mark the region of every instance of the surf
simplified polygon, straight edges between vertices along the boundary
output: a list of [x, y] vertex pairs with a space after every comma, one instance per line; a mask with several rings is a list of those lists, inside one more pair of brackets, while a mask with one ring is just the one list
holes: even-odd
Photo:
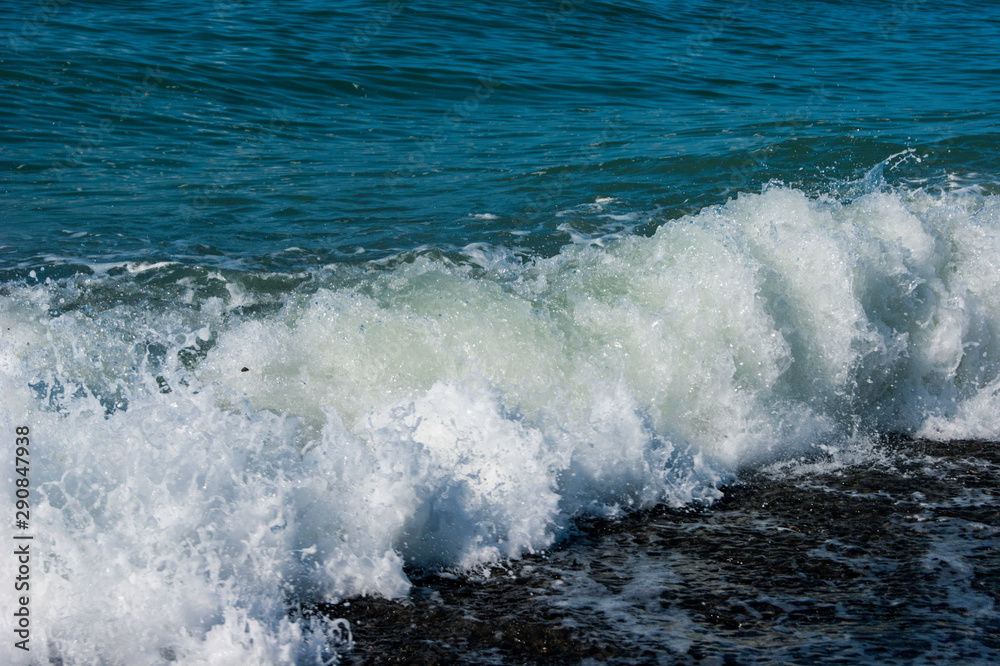
[[580, 518], [613, 518], [658, 506], [703, 506], [717, 501], [741, 468], [870, 447], [879, 433], [906, 433], [932, 439], [999, 438], [1000, 198], [970, 189], [950, 192], [878, 186], [862, 192], [814, 194], [776, 184], [679, 218], [659, 220], [653, 233], [578, 234], [551, 257], [483, 244], [445, 252], [429, 247], [370, 262], [335, 263], [289, 275], [156, 261], [97, 265], [47, 279], [44, 271], [6, 284], [0, 301], [2, 428], [29, 424], [41, 453], [32, 466], [38, 553], [47, 553], [36, 593], [35, 639], [66, 658], [148, 662], [166, 657], [192, 661], [224, 653], [255, 661], [330, 658], [351, 640], [345, 623], [294, 610], [364, 595], [406, 596], [412, 571], [466, 571], [560, 546]]

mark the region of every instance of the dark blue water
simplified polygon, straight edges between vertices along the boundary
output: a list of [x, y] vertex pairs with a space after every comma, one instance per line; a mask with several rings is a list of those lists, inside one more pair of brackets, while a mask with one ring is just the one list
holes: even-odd
[[949, 175], [984, 185], [994, 182], [1000, 83], [1000, 14], [993, 3], [804, 3], [598, 2], [456, 4], [411, 2], [192, 2], [94, 3], [53, 1], [5, 11], [2, 20], [4, 265], [36, 265], [49, 254], [93, 260], [145, 257], [235, 257], [266, 265], [295, 266], [281, 251], [297, 246], [328, 261], [359, 252], [381, 255], [424, 245], [459, 246], [484, 241], [551, 252], [567, 239], [555, 229], [553, 213], [604, 195], [617, 197], [626, 210], [662, 210], [651, 225], [778, 180], [817, 192], [859, 176], [889, 156], [911, 147], [923, 156], [888, 173], [893, 181], [938, 184]]
[[[46, 0], [0, 6], [0, 429], [32, 431], [32, 652], [2, 643], [11, 663], [307, 663], [408, 661], [682, 663], [813, 663], [824, 658], [877, 663], [994, 663], [998, 657], [996, 444], [1000, 434], [1000, 7], [995, 2], [689, 1], [518, 0], [502, 3], [229, 0], [114, 2]], [[2, 449], [0, 466], [14, 469], [13, 452]]]

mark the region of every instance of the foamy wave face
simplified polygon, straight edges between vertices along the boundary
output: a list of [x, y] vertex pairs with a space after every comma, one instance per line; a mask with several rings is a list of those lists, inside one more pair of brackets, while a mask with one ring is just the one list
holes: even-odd
[[34, 638], [68, 661], [197, 662], [223, 654], [252, 663], [329, 660], [350, 639], [344, 624], [290, 612], [300, 602], [331, 601], [358, 594], [405, 595], [410, 587], [403, 567], [466, 567], [551, 547], [574, 517], [713, 500], [740, 464], [798, 456], [816, 446], [849, 442], [865, 431], [896, 430], [943, 438], [1000, 436], [997, 383], [1000, 376], [1000, 200], [971, 193], [880, 192], [843, 203], [778, 187], [663, 224], [653, 236], [573, 244], [556, 256], [523, 263], [504, 251], [478, 253], [466, 266], [422, 256], [385, 267], [367, 266], [309, 289], [286, 288], [280, 309], [260, 306], [276, 295], [218, 275], [178, 277], [165, 293], [108, 300], [134, 276], [94, 276], [10, 290], [0, 303], [3, 428], [32, 427], [33, 527], [46, 572], [33, 583]]
[[[298, 497], [312, 488], [317, 470], [306, 467], [292, 422], [265, 412], [235, 414], [215, 408], [211, 391], [195, 392], [182, 387], [170, 393], [133, 394], [129, 408], [108, 415], [95, 397], [62, 398], [60, 413], [4, 414], [3, 426], [31, 423], [32, 455], [34, 578], [32, 582], [33, 646], [70, 662], [160, 663], [164, 658], [193, 664], [208, 658], [264, 664], [299, 660], [325, 662], [350, 638], [344, 623], [320, 618], [290, 619], [288, 600], [312, 579], [307, 552], [299, 543], [302, 519]], [[26, 403], [23, 393], [8, 385], [4, 394]], [[3, 463], [14, 463], [7, 451]]]

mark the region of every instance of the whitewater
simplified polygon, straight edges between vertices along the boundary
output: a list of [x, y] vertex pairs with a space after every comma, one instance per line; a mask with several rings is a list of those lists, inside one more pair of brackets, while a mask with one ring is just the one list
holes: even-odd
[[[1000, 198], [975, 187], [926, 189], [882, 184], [864, 190], [809, 193], [777, 183], [675, 219], [657, 219], [655, 232], [573, 233], [551, 257], [482, 243], [452, 250], [425, 248], [371, 261], [342, 262], [284, 272], [139, 261], [60, 268], [60, 261], [0, 287], [0, 433], [30, 427], [33, 549], [32, 640], [39, 654], [68, 663], [225, 663], [334, 662], [353, 641], [348, 621], [309, 610], [365, 595], [395, 598], [409, 594], [414, 572], [463, 572], [561, 548], [579, 520], [622, 517], [653, 507], [711, 506], [742, 469], [875, 454], [879, 437], [890, 432], [939, 441], [1000, 438]], [[14, 447], [0, 447], [2, 469], [14, 469]], [[608, 215], [604, 200], [583, 203], [595, 216]], [[17, 563], [5, 556], [0, 575], [11, 581]], [[4, 640], [5, 661], [20, 658]]]

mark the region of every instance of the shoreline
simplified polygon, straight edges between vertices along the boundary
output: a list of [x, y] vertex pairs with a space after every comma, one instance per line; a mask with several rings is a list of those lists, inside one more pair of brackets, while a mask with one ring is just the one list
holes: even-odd
[[983, 663], [1000, 656], [1000, 456], [1000, 443], [963, 441], [941, 443], [892, 436], [879, 445], [887, 457], [885, 464], [848, 466], [782, 478], [769, 468], [744, 471], [716, 505], [701, 509], [655, 509], [616, 520], [582, 521], [575, 536], [550, 552], [502, 563], [463, 577], [447, 573], [413, 574], [414, 591], [404, 600], [358, 598], [316, 610], [351, 621], [355, 645], [343, 663], [577, 663], [585, 661], [620, 664], [671, 663], [829, 663], [848, 660], [909, 663], [922, 656], [943, 663]]

